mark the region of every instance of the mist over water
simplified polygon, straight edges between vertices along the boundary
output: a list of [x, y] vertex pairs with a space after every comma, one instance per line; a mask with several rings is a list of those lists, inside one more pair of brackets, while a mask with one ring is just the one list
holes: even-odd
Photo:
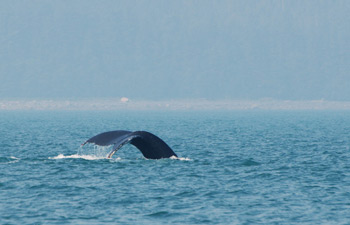
[[[350, 118], [347, 112], [316, 112], [312, 111], [286, 112], [242, 111], [236, 112], [67, 112], [0, 112], [0, 221], [4, 224], [153, 224], [293, 224], [309, 223], [314, 224], [347, 224], [350, 220], [350, 168], [348, 164], [350, 157]], [[165, 140], [181, 159], [146, 160], [133, 145], [125, 145], [110, 160], [105, 157], [110, 149], [91, 146], [79, 147], [84, 141], [100, 132], [117, 129], [150, 131]]]

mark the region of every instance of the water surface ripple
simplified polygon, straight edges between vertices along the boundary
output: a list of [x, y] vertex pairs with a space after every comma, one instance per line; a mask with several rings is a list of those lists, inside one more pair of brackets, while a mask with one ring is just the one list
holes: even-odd
[[[0, 224], [210, 224], [350, 224], [350, 119], [349, 112], [166, 112], [0, 112]], [[109, 149], [102, 149], [91, 146], [82, 150], [79, 145], [90, 137], [104, 131], [117, 129], [134, 130], [147, 130], [164, 139], [178, 155], [179, 159], [146, 160], [134, 146], [127, 145], [117, 152], [112, 159], [104, 158]]]

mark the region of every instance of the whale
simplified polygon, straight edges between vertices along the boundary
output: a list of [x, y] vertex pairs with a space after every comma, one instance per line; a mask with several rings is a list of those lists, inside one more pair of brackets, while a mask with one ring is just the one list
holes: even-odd
[[129, 143], [133, 145], [140, 150], [144, 157], [148, 159], [160, 159], [164, 158], [177, 157], [174, 151], [161, 139], [155, 135], [149, 132], [145, 131], [136, 131], [116, 130], [112, 131], [104, 132], [92, 137], [83, 143], [82, 146], [88, 143], [91, 143], [100, 146], [109, 146], [113, 145], [112, 151], [108, 154], [107, 158], [111, 158], [122, 146]]

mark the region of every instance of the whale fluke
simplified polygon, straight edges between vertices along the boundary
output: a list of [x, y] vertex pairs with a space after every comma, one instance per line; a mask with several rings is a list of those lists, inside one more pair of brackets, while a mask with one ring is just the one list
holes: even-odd
[[115, 131], [111, 131], [102, 133], [95, 136], [87, 140], [83, 145], [87, 143], [91, 143], [102, 146], [106, 146], [113, 145], [112, 151], [108, 154], [108, 158], [111, 158], [115, 152], [121, 148], [124, 144], [130, 143], [139, 149], [145, 158], [150, 159], [154, 159], [169, 158], [173, 156], [178, 157], [169, 146], [161, 139], [153, 134], [146, 131], [136, 131], [134, 132], [122, 130], [117, 130]]

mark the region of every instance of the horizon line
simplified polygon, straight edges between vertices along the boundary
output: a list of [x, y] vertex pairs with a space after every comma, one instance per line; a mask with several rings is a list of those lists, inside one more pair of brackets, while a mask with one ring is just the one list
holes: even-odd
[[129, 99], [125, 97], [120, 98], [101, 98], [67, 99], [24, 99], [0, 100], [0, 111], [26, 110], [37, 111], [53, 110], [76, 111], [83, 110], [81, 111], [98, 110], [104, 111], [127, 110], [167, 110], [172, 111], [195, 110], [213, 110], [217, 111], [224, 110], [350, 110], [350, 101], [331, 101], [322, 99], [314, 100], [280, 100], [268, 98], [264, 98], [259, 100], [237, 100], [225, 99], [213, 100], [201, 98], [197, 99], [181, 99], [159, 100], [145, 100]]

